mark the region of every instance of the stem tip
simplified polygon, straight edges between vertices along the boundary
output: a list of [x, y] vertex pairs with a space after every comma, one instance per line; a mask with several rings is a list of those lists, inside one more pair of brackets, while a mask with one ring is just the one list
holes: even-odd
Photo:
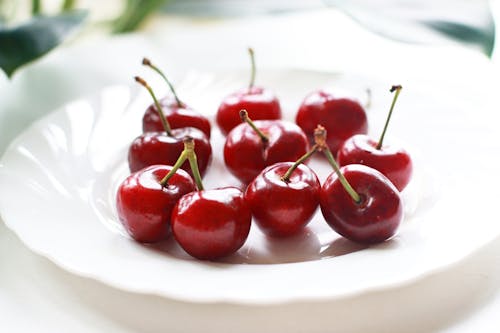
[[326, 140], [327, 134], [327, 132], [325, 128], [321, 125], [317, 125], [316, 129], [314, 131], [314, 137], [315, 145], [319, 146], [318, 147], [318, 150], [322, 151], [323, 149], [327, 148]]
[[239, 113], [241, 120], [245, 122], [246, 120], [247, 118], [248, 120], [248, 114], [247, 110], [243, 109], [239, 111]]
[[257, 127], [253, 121], [249, 118], [247, 110], [243, 109], [239, 111], [239, 113], [241, 120], [249, 125], [261, 139], [264, 144], [268, 144], [269, 138], [258, 128]]
[[195, 143], [193, 137], [192, 137], [188, 135], [183, 138], [183, 142], [185, 147], [190, 149], [194, 149]]
[[390, 88], [390, 92], [393, 92], [397, 90], [401, 90], [402, 88], [402, 86], [400, 85], [394, 85]]
[[134, 77], [135, 81], [139, 83], [145, 87], [148, 87], [148, 85], [146, 81], [140, 77], [138, 76], [136, 76]]

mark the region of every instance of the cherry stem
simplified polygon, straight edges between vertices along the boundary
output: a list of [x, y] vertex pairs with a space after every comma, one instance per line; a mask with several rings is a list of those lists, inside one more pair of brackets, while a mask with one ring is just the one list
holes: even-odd
[[399, 85], [393, 85], [390, 90], [391, 93], [395, 91], [395, 93], [388, 115], [381, 136], [376, 147], [376, 149], [380, 150], [382, 146], [383, 142], [388, 126], [396, 101], [403, 86]]
[[355, 191], [345, 177], [341, 172], [329, 148], [326, 148], [323, 152], [339, 178], [340, 181], [344, 188], [355, 202], [359, 204], [360, 202], [361, 204], [361, 198], [359, 194]]
[[315, 144], [311, 149], [311, 150], [307, 152], [296, 161], [286, 172], [281, 178], [281, 180], [287, 183], [291, 182], [290, 181], [290, 177], [297, 167], [313, 155], [319, 149], [319, 145]]
[[370, 88], [366, 88], [366, 101], [364, 107], [366, 109], [370, 109], [372, 105], [372, 90]]
[[183, 150], [176, 162], [172, 167], [172, 169], [161, 179], [160, 184], [164, 187], [167, 185], [169, 180], [184, 163], [188, 158], [188, 154], [186, 150]]
[[261, 130], [257, 128], [254, 122], [249, 118], [248, 113], [245, 109], [241, 109], [239, 113], [242, 121], [247, 123], [258, 135], [261, 139], [263, 143], [267, 143], [269, 140], [269, 139]]
[[251, 66], [251, 76], [249, 85], [249, 89], [253, 88], [255, 82], [256, 70], [255, 60], [254, 51], [252, 48], [248, 48], [249, 56], [250, 54]]
[[157, 110], [159, 116], [165, 131], [166, 132], [168, 136], [172, 136], [171, 128], [169, 123], [165, 116], [164, 115], [162, 108], [154, 93], [152, 89], [147, 83], [145, 80], [138, 76], [134, 76], [136, 82], [137, 82], [146, 88], [152, 97]]
[[142, 63], [144, 65], [149, 67], [155, 71], [162, 77], [169, 87], [179, 107], [183, 107], [183, 104], [179, 98], [173, 86], [166, 76], [158, 67], [151, 63], [151, 61], [147, 58], [143, 58]]
[[353, 188], [342, 173], [336, 161], [335, 160], [331, 151], [326, 143], [326, 130], [322, 125], [318, 125], [314, 132], [315, 145], [319, 146], [319, 150], [323, 151], [328, 161], [334, 170], [338, 177], [342, 185], [346, 191], [357, 204], [361, 203], [361, 197]]
[[[204, 189], [202, 181], [202, 179], [198, 166], [197, 157], [193, 150], [193, 154], [188, 157], [189, 162], [193, 175], [196, 185], [199, 191], [201, 191]], [[193, 148], [194, 146], [194, 141], [193, 143]]]
[[193, 137], [187, 136], [183, 139], [184, 145], [184, 149], [174, 165], [164, 178], [162, 178], [160, 182], [161, 186], [165, 187], [170, 179], [183, 164], [187, 160], [189, 161], [193, 175], [194, 180], [199, 191], [203, 190], [203, 185], [200, 172], [198, 167], [196, 154], [194, 150], [195, 145]]

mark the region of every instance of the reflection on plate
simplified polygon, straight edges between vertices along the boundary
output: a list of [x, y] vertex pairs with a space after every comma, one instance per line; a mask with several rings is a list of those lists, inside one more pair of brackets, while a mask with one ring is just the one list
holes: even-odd
[[[475, 211], [480, 201], [465, 197], [457, 190], [455, 181], [463, 174], [465, 167], [451, 148], [449, 156], [443, 157], [435, 147], [436, 138], [457, 131], [447, 120], [446, 115], [457, 111], [446, 106], [446, 100], [424, 87], [410, 84], [402, 93], [398, 107], [399, 116], [394, 117], [388, 136], [403, 138], [416, 158], [415, 176], [411, 184], [403, 193], [406, 207], [404, 223], [395, 239], [376, 246], [364, 247], [341, 238], [328, 227], [319, 212], [304, 232], [290, 239], [269, 239], [253, 226], [248, 241], [236, 254], [217, 263], [203, 262], [192, 259], [172, 240], [153, 245], [140, 245], [131, 240], [117, 221], [114, 200], [118, 185], [127, 176], [126, 153], [130, 141], [140, 133], [142, 113], [150, 102], [148, 95], [138, 88], [112, 87], [95, 96], [79, 100], [39, 121], [15, 140], [5, 154], [0, 165], [1, 197], [0, 209], [5, 222], [34, 251], [46, 256], [68, 270], [131, 291], [155, 294], [188, 301], [211, 302], [271, 303], [309, 299], [331, 299], [387, 287], [410, 281], [457, 261], [494, 237], [500, 229]], [[292, 120], [302, 98], [313, 89], [330, 86], [340, 87], [364, 99], [366, 87], [372, 89], [373, 101], [369, 110], [370, 130], [374, 135], [379, 132], [392, 97], [387, 90], [393, 82], [383, 82], [368, 77], [290, 70], [276, 70], [262, 73], [259, 79], [278, 93], [287, 119]], [[243, 85], [245, 76], [237, 73], [202, 74], [193, 72], [177, 87], [184, 100], [213, 119], [218, 102], [227, 93]], [[225, 169], [222, 160], [223, 136], [214, 128], [212, 140], [214, 159], [210, 170], [205, 179], [205, 188], [239, 184]], [[324, 160], [316, 157], [310, 164], [319, 174], [322, 181], [331, 170]], [[475, 122], [462, 122], [478, 135], [490, 135], [488, 131]], [[475, 182], [462, 176], [460, 186], [469, 189]], [[453, 169], [446, 169], [441, 166], [456, 162]], [[475, 228], [470, 228], [470, 217], [475, 217]], [[432, 114], [434, 121], [430, 126], [426, 121]], [[420, 135], [424, 127], [426, 136]]]

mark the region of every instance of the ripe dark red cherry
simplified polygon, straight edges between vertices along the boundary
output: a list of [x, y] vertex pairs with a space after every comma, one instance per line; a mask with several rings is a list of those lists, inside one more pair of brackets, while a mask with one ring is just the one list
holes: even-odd
[[242, 109], [241, 117], [246, 121], [233, 129], [227, 137], [224, 147], [224, 161], [229, 171], [234, 175], [243, 183], [247, 184], [257, 176], [265, 167], [279, 162], [290, 161], [295, 161], [307, 152], [308, 148], [308, 141], [306, 136], [298, 126], [290, 122], [278, 120], [264, 120], [252, 121], [248, 118], [248, 114]]
[[281, 119], [281, 109], [280, 104], [277, 98], [270, 90], [260, 87], [254, 86], [255, 76], [255, 63], [253, 50], [249, 49], [252, 65], [252, 73], [249, 87], [241, 89], [225, 97], [219, 106], [216, 117], [216, 121], [222, 133], [226, 135], [235, 127], [241, 123], [239, 112], [242, 109], [246, 109], [251, 119], [256, 120], [260, 120], [267, 119], [272, 120]]
[[335, 154], [344, 141], [355, 134], [360, 134], [367, 133], [368, 126], [367, 121], [367, 117], [364, 108], [354, 99], [337, 97], [323, 89], [310, 94], [305, 98], [300, 107], [296, 116], [296, 122], [308, 136], [312, 139], [315, 128], [319, 124], [323, 125], [326, 129], [328, 133], [327, 142], [329, 148]]
[[381, 137], [377, 143], [366, 135], [356, 135], [345, 141], [339, 150], [337, 156], [338, 162], [341, 166], [351, 164], [361, 164], [366, 165], [378, 170], [388, 178], [396, 187], [400, 192], [404, 189], [410, 181], [413, 169], [413, 166], [411, 158], [407, 151], [402, 148], [383, 144], [383, 141], [393, 109], [402, 86], [393, 86], [390, 91], [396, 91]]
[[[143, 79], [136, 77], [136, 81], [145, 87], [151, 95], [157, 107], [159, 116], [162, 121], [164, 128], [164, 132], [147, 132], [142, 134], [133, 141], [129, 149], [128, 157], [129, 167], [132, 173], [147, 166], [157, 164], [173, 165], [184, 148], [183, 139], [187, 136], [192, 137], [195, 142], [195, 148], [199, 161], [199, 168], [202, 175], [204, 174], [211, 161], [212, 151], [209, 140], [203, 132], [195, 128], [191, 127], [180, 128], [172, 130], [168, 121], [163, 115], [162, 110], [152, 90]], [[182, 168], [192, 175], [192, 170], [189, 163], [185, 162]]]
[[186, 138], [184, 151], [176, 164], [178, 166], [187, 158], [193, 170], [194, 178], [198, 191], [187, 194], [178, 201], [172, 212], [171, 223], [174, 236], [181, 247], [189, 254], [197, 259], [214, 260], [229, 255], [237, 251], [244, 243], [248, 236], [251, 223], [251, 214], [248, 205], [245, 201], [241, 190], [233, 187], [220, 188], [212, 190], [204, 190], [198, 166], [192, 138]]
[[412, 173], [412, 161], [409, 154], [403, 148], [384, 145], [381, 149], [377, 149], [377, 142], [365, 135], [356, 135], [347, 140], [338, 152], [338, 163], [343, 166], [351, 164], [362, 164], [373, 168], [379, 171], [387, 177], [396, 187], [400, 192], [404, 189], [410, 181]]
[[172, 228], [175, 239], [186, 252], [196, 258], [204, 260], [213, 260], [233, 254], [243, 245], [248, 236], [251, 223], [251, 214], [248, 205], [245, 201], [241, 190], [231, 187], [209, 190], [202, 190], [185, 195], [179, 200], [172, 213]]
[[[158, 164], [173, 165], [183, 150], [183, 138], [189, 136], [193, 138], [195, 142], [195, 149], [198, 159], [200, 174], [204, 175], [211, 161], [212, 151], [210, 143], [204, 133], [194, 128], [189, 127], [172, 130], [170, 136], [165, 132], [150, 132], [144, 133], [135, 139], [129, 148], [128, 157], [129, 168], [132, 173], [148, 166]], [[181, 167], [192, 176], [192, 170], [187, 160]]]
[[[149, 59], [144, 58], [142, 63], [160, 74], [169, 87], [172, 94], [171, 96], [167, 96], [159, 101], [162, 108], [162, 112], [169, 123], [172, 129], [187, 127], [193, 127], [198, 129], [205, 133], [208, 139], [210, 138], [211, 132], [211, 128], [209, 120], [201, 114], [187, 105], [179, 99], [173, 86], [165, 75], [157, 66], [153, 65]], [[147, 109], [143, 117], [143, 132], [160, 132], [164, 130], [162, 121], [155, 103], [153, 103]]]
[[382, 242], [394, 236], [403, 218], [403, 207], [399, 192], [393, 184], [380, 172], [364, 165], [354, 164], [343, 167], [339, 170], [359, 196], [359, 201], [354, 200], [348, 193], [343, 186], [338, 175], [334, 172], [328, 177], [322, 187], [320, 197], [320, 205], [323, 216], [329, 225], [338, 233], [346, 238], [359, 243], [370, 244]]
[[172, 210], [179, 198], [188, 193], [196, 190], [195, 184], [189, 175], [183, 170], [176, 170], [167, 183], [162, 184], [161, 181], [173, 168], [171, 166], [159, 165], [154, 165], [134, 173], [127, 177], [121, 184], [118, 189], [116, 200], [117, 211], [119, 219], [131, 237], [137, 241], [148, 243], [160, 241], [166, 239], [170, 233], [170, 222]]
[[316, 174], [307, 166], [302, 164], [296, 165], [294, 170], [285, 178], [287, 171], [295, 165], [293, 162], [282, 162], [270, 166], [263, 170], [248, 186], [245, 193], [245, 199], [249, 204], [254, 220], [263, 232], [270, 236], [276, 236], [280, 237], [294, 235], [304, 228], [311, 219], [317, 208], [319, 203], [319, 194], [321, 186]]
[[[210, 139], [211, 129], [210, 123], [207, 118], [188, 106], [184, 104], [179, 105], [176, 100], [171, 97], [166, 97], [159, 101], [166, 118], [169, 122], [172, 129], [187, 127], [194, 127], [204, 132], [208, 139], [209, 137]], [[143, 132], [163, 131], [163, 126], [155, 105], [151, 104], [147, 109], [143, 117]]]

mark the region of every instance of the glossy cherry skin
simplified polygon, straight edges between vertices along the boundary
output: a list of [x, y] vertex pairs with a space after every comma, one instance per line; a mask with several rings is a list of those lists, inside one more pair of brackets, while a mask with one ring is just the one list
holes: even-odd
[[249, 204], [254, 220], [262, 231], [267, 235], [277, 237], [281, 237], [290, 236], [296, 234], [306, 226], [313, 216], [319, 204], [319, 195], [321, 186], [317, 176], [308, 166], [301, 164], [294, 170], [290, 177], [288, 183], [280, 179], [294, 163], [292, 162], [280, 162], [264, 169], [248, 186], [245, 193], [245, 199]]
[[270, 90], [253, 86], [255, 87], [241, 89], [231, 94], [224, 98], [219, 107], [216, 116], [216, 121], [223, 135], [227, 135], [232, 129], [241, 123], [239, 112], [243, 109], [247, 110], [250, 119], [255, 120], [274, 120], [281, 119], [281, 109], [279, 101], [275, 95]]
[[[210, 138], [211, 132], [211, 126], [209, 120], [201, 114], [183, 103], [180, 107], [175, 98], [168, 96], [160, 100], [161, 107], [164, 114], [172, 129], [187, 127], [193, 127], [198, 129], [205, 133], [208, 139]], [[165, 131], [156, 107], [153, 103], [147, 109], [143, 117], [143, 132], [158, 132]]]
[[376, 170], [363, 165], [354, 164], [340, 168], [342, 172], [356, 192], [361, 196], [362, 200], [359, 204], [355, 202], [343, 187], [335, 173], [331, 174], [326, 180], [322, 187], [320, 194], [320, 207], [326, 221], [336, 232], [348, 239], [359, 243], [368, 244], [378, 243], [388, 239], [395, 235], [403, 217], [403, 207], [401, 198], [398, 190], [383, 174]]
[[334, 155], [344, 141], [355, 134], [363, 134], [367, 133], [368, 127], [366, 112], [362, 106], [355, 100], [348, 98], [339, 98], [326, 91], [320, 90], [311, 93], [305, 98], [300, 107], [296, 116], [296, 122], [310, 138], [312, 141], [315, 128], [319, 125], [324, 126], [327, 131], [327, 144]]
[[396, 187], [400, 192], [406, 187], [411, 178], [413, 167], [411, 158], [407, 151], [402, 148], [392, 146], [384, 145], [379, 150], [376, 147], [378, 143], [367, 136], [359, 134], [352, 137], [345, 141], [339, 150], [337, 156], [338, 162], [341, 166], [351, 164], [362, 164], [373, 168], [379, 171], [387, 177]]
[[295, 161], [308, 151], [308, 141], [306, 136], [298, 126], [290, 122], [279, 120], [258, 120], [253, 123], [260, 130], [268, 137], [269, 141], [265, 144], [255, 131], [246, 123], [241, 123], [228, 134], [224, 147], [224, 159], [226, 166], [230, 172], [238, 178], [242, 183], [247, 184], [251, 181], [267, 166], [280, 162], [291, 161]]
[[[135, 139], [132, 143], [129, 149], [128, 156], [129, 168], [132, 173], [148, 166], [157, 164], [174, 165], [184, 148], [183, 137], [190, 136], [194, 139], [195, 147], [195, 152], [197, 156], [198, 164], [201, 175], [205, 175], [204, 174], [211, 161], [212, 155], [212, 149], [209, 140], [203, 132], [195, 128], [190, 127], [186, 127], [172, 130], [172, 136], [168, 136], [165, 132], [150, 132], [144, 133]], [[193, 174], [187, 160], [181, 167], [191, 175]]]
[[130, 236], [137, 241], [147, 243], [157, 242], [166, 239], [170, 234], [170, 222], [172, 210], [177, 202], [183, 195], [196, 190], [195, 184], [190, 176], [183, 170], [178, 170], [171, 178], [165, 187], [160, 184], [161, 179], [171, 170], [171, 166], [159, 165], [153, 165], [132, 174], [127, 177], [119, 186], [116, 198], [116, 205], [119, 219]]
[[227, 187], [218, 189], [193, 192], [182, 197], [176, 205], [172, 213], [172, 230], [175, 238], [182, 248], [193, 257], [204, 260], [214, 260], [235, 253], [245, 242], [249, 234], [251, 223], [251, 212], [240, 190], [233, 187]]

